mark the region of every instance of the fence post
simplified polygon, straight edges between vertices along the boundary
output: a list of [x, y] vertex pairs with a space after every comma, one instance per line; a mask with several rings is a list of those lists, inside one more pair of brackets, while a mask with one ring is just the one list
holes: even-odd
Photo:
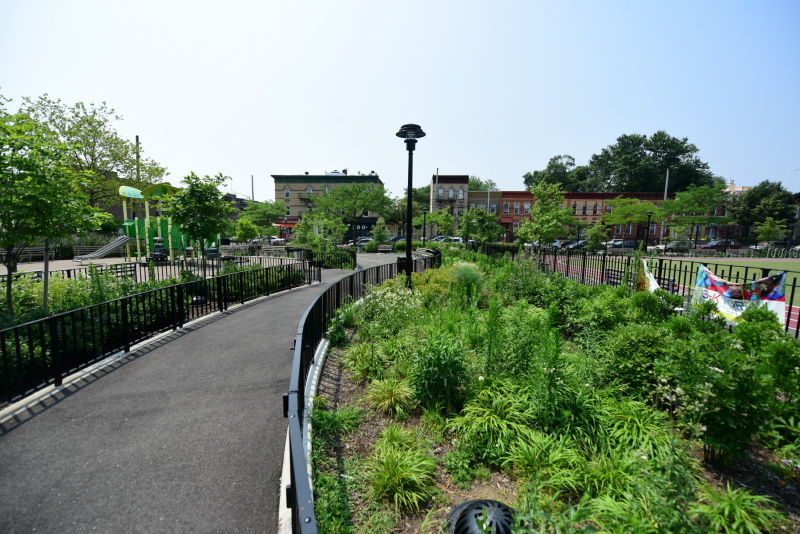
[[215, 281], [217, 297], [218, 307], [218, 311], [221, 312], [225, 311], [226, 303], [226, 296], [224, 290], [224, 286], [223, 277], [215, 277]]
[[585, 276], [587, 257], [587, 252], [584, 248], [582, 251], [581, 273], [581, 283], [584, 284], [585, 282]]
[[606, 265], [608, 250], [606, 249], [603, 253], [601, 264], [600, 273], [600, 283], [603, 284], [607, 283]]
[[58, 337], [58, 332], [57, 317], [50, 317], [49, 322], [51, 352], [53, 361], [53, 371], [54, 385], [58, 386], [62, 384], [63, 364], [63, 352]]
[[178, 318], [178, 325], [181, 329], [184, 325], [184, 323], [186, 314], [185, 309], [185, 284], [181, 284], [177, 286], [177, 300], [178, 304], [177, 308]]
[[130, 352], [129, 318], [128, 303], [131, 297], [126, 297], [120, 300], [121, 305], [122, 325], [123, 329], [124, 345], [124, 352]]

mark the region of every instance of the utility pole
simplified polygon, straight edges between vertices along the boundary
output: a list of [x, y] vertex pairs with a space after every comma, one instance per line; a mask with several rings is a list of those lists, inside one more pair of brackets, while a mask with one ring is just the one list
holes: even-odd
[[254, 201], [254, 179], [252, 173], [251, 176], [251, 200]]
[[666, 173], [666, 177], [664, 194], [663, 200], [667, 200], [668, 191], [669, 177], [669, 168], [667, 168]]
[[137, 183], [141, 182], [140, 175], [140, 144], [139, 135], [136, 135], [135, 138], [136, 160], [136, 175]]

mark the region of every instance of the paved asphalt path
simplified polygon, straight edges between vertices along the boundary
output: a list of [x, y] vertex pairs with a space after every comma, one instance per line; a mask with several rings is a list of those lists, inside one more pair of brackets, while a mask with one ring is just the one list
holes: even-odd
[[[275, 532], [286, 424], [282, 414], [282, 395], [287, 390], [292, 356], [291, 345], [302, 312], [329, 284], [350, 271], [324, 271], [322, 284], [298, 289], [210, 317], [130, 353], [125, 358], [66, 389], [59, 397], [31, 410], [19, 420], [0, 427], [0, 532]], [[359, 255], [359, 264], [366, 266], [395, 261], [395, 255]]]

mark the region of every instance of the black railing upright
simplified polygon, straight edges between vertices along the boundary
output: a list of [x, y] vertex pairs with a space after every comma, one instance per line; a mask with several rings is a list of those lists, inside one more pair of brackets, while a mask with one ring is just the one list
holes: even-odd
[[[379, 285], [389, 279], [396, 277], [398, 272], [398, 263], [391, 263], [356, 272], [340, 280], [324, 291], [306, 310], [300, 321], [296, 335], [289, 390], [284, 399], [284, 414], [288, 419], [290, 448], [291, 476], [290, 485], [286, 489], [287, 505], [292, 511], [292, 529], [294, 533], [313, 534], [318, 532], [313, 501], [313, 494], [309, 478], [308, 460], [303, 445], [306, 412], [305, 395], [308, 376], [318, 345], [325, 336], [328, 325], [339, 307], [347, 301], [358, 301], [364, 294], [367, 287]], [[441, 265], [441, 254], [415, 258], [413, 262], [415, 273]]]

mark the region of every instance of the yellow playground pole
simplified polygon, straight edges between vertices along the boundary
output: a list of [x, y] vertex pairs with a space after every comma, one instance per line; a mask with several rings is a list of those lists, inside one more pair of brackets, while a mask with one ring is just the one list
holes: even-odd
[[[123, 225], [127, 220], [127, 203], [125, 198], [123, 196]], [[130, 243], [127, 241], [125, 246], [126, 254], [125, 261], [129, 263], [131, 254], [130, 247]], [[124, 228], [123, 231], [124, 234]]]
[[145, 243], [146, 257], [151, 256], [150, 249], [150, 223], [149, 202], [146, 198], [144, 201], [145, 210], [144, 231], [144, 239]]
[[170, 260], [174, 262], [174, 252], [172, 244], [172, 221], [171, 217], [168, 218], [167, 237], [167, 244], [169, 252]]
[[139, 218], [135, 216], [134, 221], [134, 226], [136, 245], [136, 254], [137, 262], [141, 261], [140, 256], [141, 258], [141, 247], [138, 223]]

